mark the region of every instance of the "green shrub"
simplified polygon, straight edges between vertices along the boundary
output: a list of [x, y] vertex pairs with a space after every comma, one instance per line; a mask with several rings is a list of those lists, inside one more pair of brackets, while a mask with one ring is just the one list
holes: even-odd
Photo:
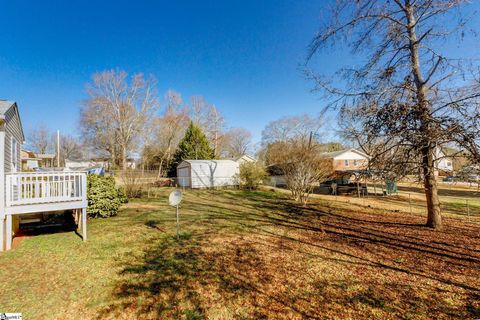
[[121, 205], [126, 199], [125, 193], [119, 188], [115, 187], [115, 182], [113, 177], [104, 177], [96, 175], [88, 175], [87, 180], [87, 193], [88, 207], [87, 212], [90, 217], [97, 218], [104, 218], [116, 215]]
[[118, 187], [117, 189], [119, 198], [122, 204], [128, 203], [128, 198], [124, 187]]
[[240, 165], [240, 172], [238, 178], [240, 186], [247, 189], [256, 189], [263, 181], [267, 175], [265, 170], [263, 166], [258, 162], [245, 162]]

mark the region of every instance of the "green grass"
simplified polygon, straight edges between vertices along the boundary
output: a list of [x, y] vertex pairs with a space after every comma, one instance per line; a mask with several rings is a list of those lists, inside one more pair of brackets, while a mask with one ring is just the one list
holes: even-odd
[[480, 318], [478, 266], [480, 262], [480, 241], [478, 237], [478, 226], [454, 219], [447, 219], [444, 232], [434, 232], [422, 227], [423, 217], [381, 211], [321, 200], [303, 208], [287, 199], [285, 194], [268, 191], [240, 191], [236, 190], [186, 191], [180, 211], [181, 216], [180, 241], [175, 239], [175, 209], [165, 205], [169, 189], [159, 189], [159, 199], [138, 199], [124, 206], [118, 216], [112, 218], [88, 220], [88, 240], [85, 244], [74, 232], [44, 234], [26, 239], [13, 251], [0, 254], [2, 265], [0, 269], [0, 312], [22, 312], [25, 319], [88, 319], [92, 318], [191, 319], [236, 319], [367, 318], [380, 319], [401, 317], [415, 319], [438, 318]]

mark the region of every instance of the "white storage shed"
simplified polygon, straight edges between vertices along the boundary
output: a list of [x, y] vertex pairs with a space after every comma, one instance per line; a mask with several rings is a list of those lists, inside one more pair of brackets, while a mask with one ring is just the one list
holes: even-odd
[[219, 187], [228, 186], [233, 186], [238, 185], [237, 177], [239, 173], [239, 163], [232, 160], [183, 160], [177, 167], [177, 173], [178, 183], [180, 187], [199, 188]]

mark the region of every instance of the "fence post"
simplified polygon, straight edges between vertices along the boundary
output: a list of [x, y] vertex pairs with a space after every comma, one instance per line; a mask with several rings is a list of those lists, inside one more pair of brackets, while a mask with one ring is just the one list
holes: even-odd
[[411, 199], [411, 195], [409, 192], [408, 196], [409, 194], [409, 202], [410, 214], [412, 214], [412, 206]]
[[468, 221], [469, 219], [470, 221], [470, 216], [469, 203], [468, 199], [466, 199], [467, 214]]

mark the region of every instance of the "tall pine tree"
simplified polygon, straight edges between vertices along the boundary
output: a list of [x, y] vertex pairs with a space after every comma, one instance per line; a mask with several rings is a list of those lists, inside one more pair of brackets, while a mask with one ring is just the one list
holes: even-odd
[[169, 171], [169, 176], [176, 176], [176, 169], [179, 163], [185, 160], [198, 160], [200, 159], [205, 160], [214, 158], [213, 152], [209, 145], [209, 142], [206, 136], [203, 132], [200, 127], [196, 125], [191, 121], [183, 139], [181, 140], [175, 153]]

